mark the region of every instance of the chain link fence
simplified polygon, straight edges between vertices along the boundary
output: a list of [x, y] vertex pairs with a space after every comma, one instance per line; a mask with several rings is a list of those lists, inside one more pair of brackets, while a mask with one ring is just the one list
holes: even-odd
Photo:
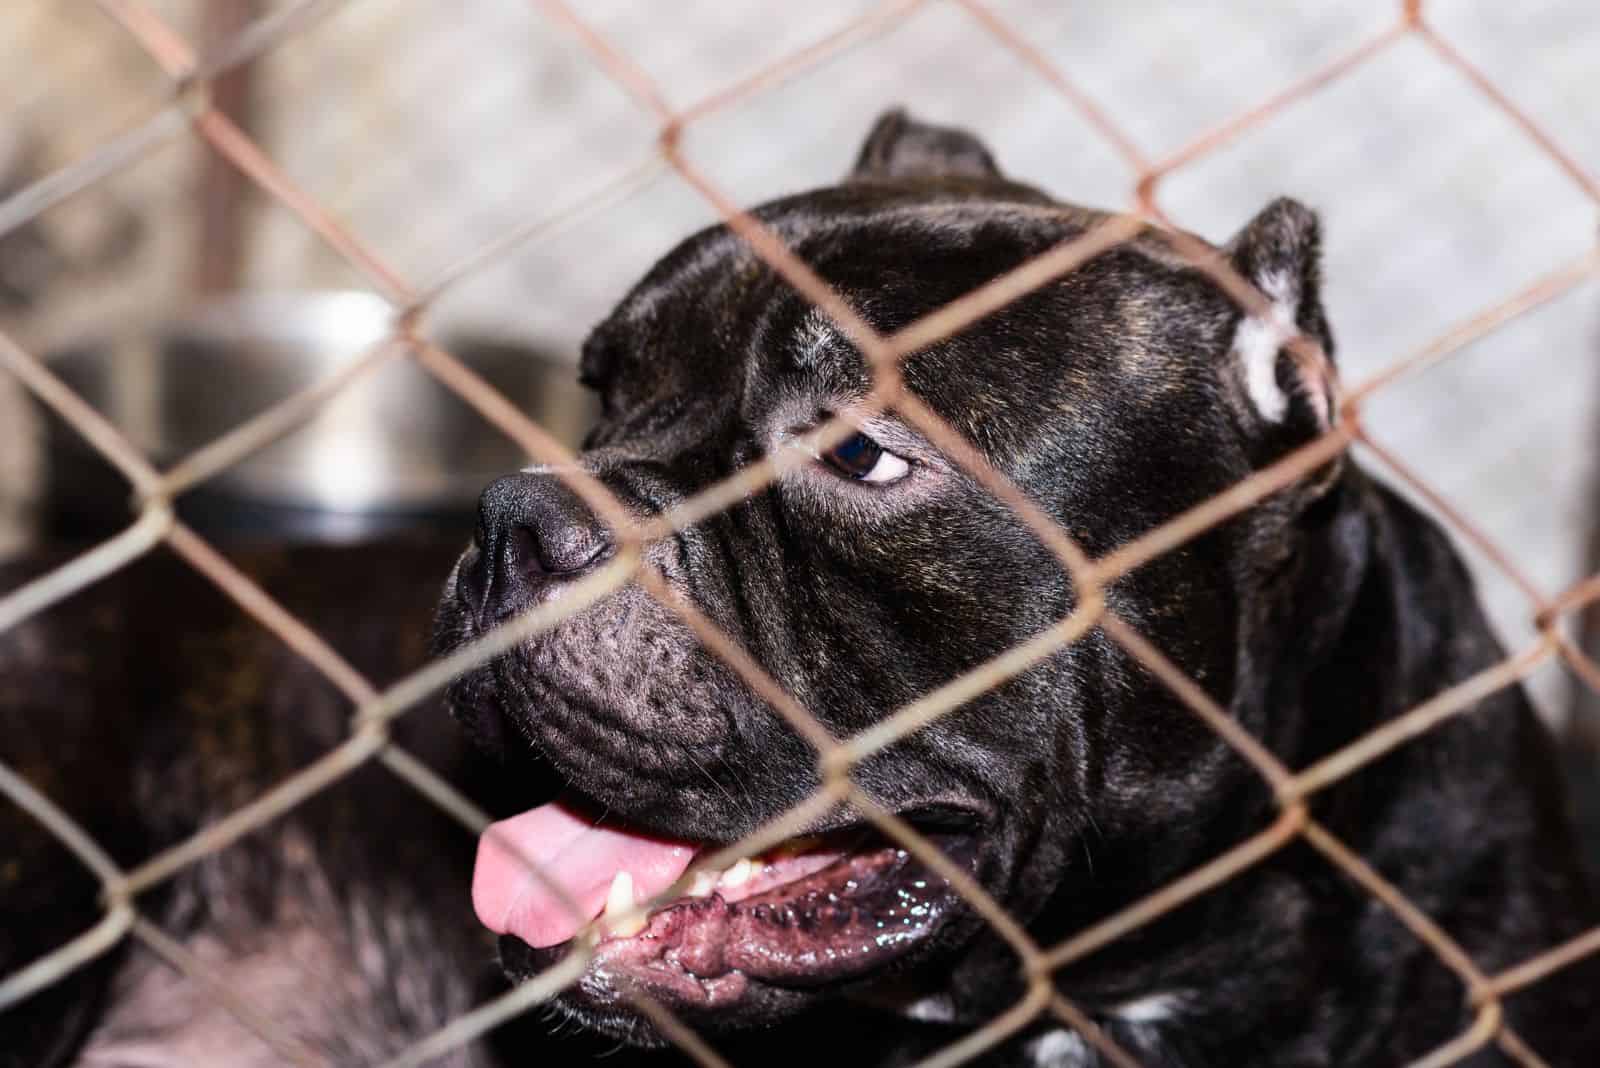
[[[165, 544], [329, 680], [354, 706], [348, 738], [313, 763], [236, 811], [132, 868], [122, 868], [57, 805], [1, 763], [0, 792], [38, 818], [102, 883], [103, 918], [69, 943], [0, 980], [0, 1009], [16, 1003], [132, 938], [215, 994], [233, 1014], [294, 1064], [318, 1059], [141, 914], [138, 895], [284, 813], [368, 762], [379, 762], [477, 835], [490, 823], [484, 813], [390, 739], [391, 723], [451, 680], [634, 582], [680, 619], [816, 751], [823, 787], [808, 801], [695, 865], [714, 871], [773, 846], [844, 803], [941, 875], [1016, 953], [1027, 993], [1010, 1009], [921, 1064], [960, 1065], [1044, 1017], [1062, 1021], [1119, 1068], [1138, 1063], [1053, 985], [1053, 973], [1196, 898], [1295, 842], [1303, 842], [1383, 905], [1459, 979], [1471, 1025], [1414, 1064], [1443, 1068], [1492, 1043], [1522, 1066], [1545, 1063], [1506, 1023], [1505, 999], [1600, 949], [1600, 927], [1558, 946], [1532, 947], [1522, 964], [1488, 975], [1424, 912], [1310, 815], [1309, 798], [1551, 661], [1562, 661], [1585, 685], [1600, 691], [1600, 667], [1562, 632], [1562, 621], [1600, 598], [1600, 573], [1551, 595], [1529, 579], [1514, 557], [1363, 430], [1362, 409], [1378, 393], [1600, 275], [1600, 247], [1530, 283], [1360, 381], [1341, 386], [1317, 343], [1301, 335], [1283, 339], [1306, 373], [1322, 377], [1339, 398], [1339, 418], [1328, 432], [1214, 497], [1096, 560], [901, 382], [899, 361], [1066, 274], [1153, 222], [1168, 227], [1171, 246], [1262, 322], [1271, 322], [1267, 299], [1206, 245], [1176, 229], [1156, 200], [1165, 180], [1409, 38], [1461, 75], [1597, 204], [1600, 183], [1430, 23], [1421, 0], [1406, 0], [1382, 32], [1159, 160], [1146, 157], [1120, 123], [1029, 41], [1028, 33], [979, 0], [954, 0], [972, 22], [1057, 91], [1132, 171], [1135, 207], [888, 336], [878, 332], [681, 148], [689, 126], [810, 68], [852, 43], [920, 13], [932, 0], [890, 0], [775, 63], [686, 107], [674, 107], [643, 66], [561, 0], [531, 0], [550, 23], [568, 33], [660, 132], [652, 157], [555, 213], [534, 219], [428, 278], [404, 277], [294, 181], [212, 100], [216, 79], [281, 45], [341, 5], [335, 0], [289, 2], [202, 53], [141, 0], [100, 0], [100, 7], [158, 63], [170, 80], [170, 99], [137, 124], [0, 203], [0, 234], [15, 228], [174, 140], [197, 137], [295, 217], [395, 307], [392, 335], [334, 376], [273, 406], [162, 472], [36, 357], [0, 332], [0, 363], [124, 475], [137, 495], [137, 517], [126, 529], [54, 571], [0, 596], [0, 630], [8, 629]], [[867, 407], [893, 410], [1018, 516], [1064, 567], [1076, 590], [1074, 612], [1029, 640], [896, 710], [855, 736], [838, 738], [644, 560], [641, 547], [697, 523], [770, 484], [796, 458], [772, 454], [655, 517], [634, 519], [601, 484], [564, 463], [566, 450], [423, 331], [425, 313], [453, 286], [524, 244], [614, 204], [630, 187], [665, 170], [673, 173], [859, 349], [875, 376]], [[387, 362], [413, 360], [538, 460], [553, 464], [612, 530], [621, 551], [558, 600], [536, 607], [386, 689], [379, 689], [174, 515], [173, 500], [312, 418], [333, 397]], [[1106, 585], [1293, 483], [1359, 442], [1525, 594], [1538, 637], [1500, 663], [1434, 696], [1310, 767], [1288, 768], [1105, 602]], [[1055, 945], [1041, 945], [967, 873], [851, 781], [855, 764], [1048, 658], [1096, 627], [1120, 644], [1261, 775], [1278, 802], [1275, 822], [1190, 873]], [[388, 1062], [391, 1068], [424, 1064], [555, 995], [582, 975], [592, 950], [581, 940], [559, 965], [461, 1016]], [[713, 1067], [727, 1062], [663, 1006], [638, 994], [638, 1005], [691, 1060]], [[855, 430], [837, 417], [815, 432], [824, 447]], [[692, 871], [642, 908], [685, 892]]]

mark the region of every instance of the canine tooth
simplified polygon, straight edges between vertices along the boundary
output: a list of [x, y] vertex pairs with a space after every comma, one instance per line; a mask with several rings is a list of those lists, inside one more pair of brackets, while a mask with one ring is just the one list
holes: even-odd
[[609, 929], [612, 935], [619, 938], [630, 938], [640, 933], [646, 928], [648, 920], [644, 912], [635, 912], [620, 921], [613, 922]]
[[720, 885], [728, 887], [737, 887], [748, 881], [755, 872], [755, 865], [750, 858], [742, 858], [723, 874], [720, 881]]
[[631, 874], [626, 871], [618, 871], [614, 877], [609, 889], [603, 914], [608, 931], [614, 936], [626, 938], [637, 934], [645, 928], [647, 920], [643, 913], [634, 909], [634, 887]]
[[643, 912], [636, 912], [623, 920], [612, 923], [609, 929], [612, 935], [619, 938], [630, 938], [642, 932], [647, 926], [647, 918]]
[[610, 885], [603, 914], [609, 917], [618, 916], [623, 912], [632, 908], [634, 901], [634, 889], [631, 874], [625, 870], [616, 872]]

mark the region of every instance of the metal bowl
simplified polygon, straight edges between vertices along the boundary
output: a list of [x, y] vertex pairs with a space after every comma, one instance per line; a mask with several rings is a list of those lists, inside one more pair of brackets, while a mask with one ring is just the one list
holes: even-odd
[[[215, 534], [355, 538], [413, 525], [451, 524], [470, 514], [485, 483], [528, 462], [518, 447], [416, 364], [402, 357], [361, 376], [301, 427], [179, 498], [180, 514]], [[354, 361], [391, 333], [393, 309], [376, 296], [357, 292], [245, 293], [206, 305], [190, 316], [149, 329], [62, 349], [48, 357], [52, 368], [162, 466], [172, 463], [271, 405]], [[575, 449], [597, 414], [594, 400], [577, 382], [573, 366], [521, 346], [455, 335], [445, 345], [552, 434]], [[45, 502], [48, 529], [57, 534], [97, 533], [128, 519], [125, 486], [69, 429], [50, 417]]]

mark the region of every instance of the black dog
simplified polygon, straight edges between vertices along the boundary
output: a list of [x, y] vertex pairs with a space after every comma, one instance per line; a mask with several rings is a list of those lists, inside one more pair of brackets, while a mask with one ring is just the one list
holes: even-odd
[[[894, 1060], [936, 1048], [1015, 1004], [1025, 990], [1014, 955], [939, 879], [842, 810], [815, 822], [814, 838], [727, 871], [720, 882], [628, 926], [627, 904], [671, 885], [698, 851], [733, 840], [810, 796], [820, 783], [814, 752], [669, 613], [630, 586], [459, 682], [452, 706], [473, 737], [518, 766], [534, 752], [560, 775], [566, 794], [500, 825], [509, 840], [559, 872], [585, 914], [613, 919], [589, 972], [559, 1002], [570, 1018], [641, 1045], [661, 1039], [623, 994], [642, 987], [696, 1028], [732, 1033], [849, 1000], [899, 1006]], [[1114, 549], [1328, 428], [1329, 393], [1154, 229], [908, 359], [906, 383], [1097, 556]], [[1052, 625], [1075, 607], [1064, 571], [1012, 515], [894, 415], [862, 414], [857, 435], [785, 473], [774, 486], [646, 551], [669, 580], [841, 738]], [[924, 831], [1047, 946], [1183, 874], [1268, 824], [1276, 811], [1259, 778], [1114, 641], [1099, 631], [863, 763], [854, 778], [873, 798]], [[1292, 767], [1302, 767], [1501, 658], [1461, 564], [1440, 530], [1348, 462], [1342, 460], [1114, 583], [1108, 603]], [[1392, 1065], [1421, 1056], [1471, 1023], [1461, 984], [1377, 902], [1300, 844], [1059, 973], [1057, 984], [1147, 1065]], [[654, 269], [587, 341], [581, 371], [607, 409], [579, 462], [639, 513], [658, 513], [837, 414], [856, 412], [869, 383], [863, 357], [739, 239], [720, 226], [689, 239]], [[1550, 746], [1520, 691], [1507, 689], [1314, 798], [1313, 815], [1410, 896], [1488, 972], [1513, 964], [1596, 922], [1569, 837]], [[772, 203], [755, 213], [880, 331], [891, 332], [1102, 220], [1003, 178], [975, 139], [891, 114], [878, 123], [845, 184]], [[439, 639], [447, 649], [564, 590], [613, 556], [606, 530], [552, 472], [530, 472], [497, 481], [484, 495], [477, 543], [458, 563], [440, 610]], [[1222, 250], [1302, 332], [1333, 349], [1318, 292], [1318, 221], [1303, 206], [1277, 200]], [[490, 841], [480, 846], [474, 898], [513, 978], [556, 962], [580, 924]], [[1508, 1021], [1554, 1065], [1591, 1064], [1600, 1046], [1600, 966], [1591, 959], [1510, 999]], [[1079, 1036], [1042, 1022], [991, 1054], [988, 1063], [1098, 1064]]]

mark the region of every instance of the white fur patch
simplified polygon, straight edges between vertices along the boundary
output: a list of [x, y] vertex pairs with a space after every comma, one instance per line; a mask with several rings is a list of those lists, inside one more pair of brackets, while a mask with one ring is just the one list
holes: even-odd
[[1176, 1017], [1181, 1001], [1178, 996], [1171, 994], [1157, 994], [1136, 999], [1115, 1008], [1112, 1013], [1120, 1020], [1133, 1025], [1151, 1025], [1166, 1022]]
[[1266, 320], [1252, 316], [1244, 318], [1238, 325], [1233, 344], [1233, 351], [1242, 364], [1247, 394], [1261, 416], [1271, 422], [1280, 422], [1288, 411], [1288, 397], [1278, 384], [1276, 376], [1277, 357], [1285, 342], [1295, 335], [1299, 295], [1290, 276], [1280, 270], [1265, 273], [1256, 283], [1271, 302], [1270, 318]]
[[587, 473], [581, 464], [575, 462], [563, 464], [535, 464], [521, 469], [521, 473], [533, 475], [539, 475], [552, 474], [556, 475], [569, 474], [583, 474]]
[[[1155, 1028], [1177, 1018], [1183, 1003], [1181, 995], [1164, 993], [1145, 996], [1125, 1003], [1111, 1010], [1110, 1015], [1119, 1024], [1129, 1029], [1132, 1037], [1148, 1049], [1160, 1047], [1160, 1038]], [[1028, 1043], [1025, 1050], [1035, 1068], [1081, 1068], [1096, 1061], [1088, 1044], [1080, 1035], [1069, 1029], [1062, 1028], [1046, 1032]]]
[[928, 995], [905, 1006], [900, 1012], [909, 1019], [931, 1022], [953, 1022], [955, 1018], [953, 1003], [948, 995]]
[[1036, 1068], [1079, 1068], [1089, 1063], [1089, 1049], [1087, 1044], [1076, 1032], [1065, 1029], [1056, 1029], [1043, 1034], [1028, 1043], [1026, 1051]]

